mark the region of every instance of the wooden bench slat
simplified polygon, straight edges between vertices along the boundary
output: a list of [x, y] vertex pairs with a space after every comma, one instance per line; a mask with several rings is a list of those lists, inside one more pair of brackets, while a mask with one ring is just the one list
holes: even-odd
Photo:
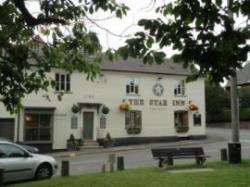
[[210, 157], [210, 156], [205, 155], [205, 154], [202, 147], [189, 147], [185, 148], [154, 148], [150, 151], [152, 151], [152, 155], [154, 159], [159, 159], [161, 163], [164, 160], [174, 159], [191, 158], [195, 158], [198, 165], [199, 164], [204, 162], [204, 160], [198, 160], [200, 159], [204, 159]]

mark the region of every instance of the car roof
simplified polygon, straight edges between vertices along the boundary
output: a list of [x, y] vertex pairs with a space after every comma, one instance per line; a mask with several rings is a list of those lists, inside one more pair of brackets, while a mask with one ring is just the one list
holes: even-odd
[[0, 143], [12, 143], [10, 141], [2, 139], [0, 139]]

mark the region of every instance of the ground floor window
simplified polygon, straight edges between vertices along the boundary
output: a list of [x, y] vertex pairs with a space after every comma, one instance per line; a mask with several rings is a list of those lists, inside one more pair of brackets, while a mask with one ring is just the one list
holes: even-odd
[[175, 120], [175, 128], [177, 132], [187, 132], [189, 130], [188, 121], [188, 112], [186, 111], [175, 111], [174, 115], [175, 119], [174, 122]]
[[25, 128], [25, 141], [51, 141], [52, 139], [52, 122], [53, 116], [52, 114], [36, 113], [25, 113], [25, 118], [24, 122]]
[[142, 113], [141, 111], [137, 111], [133, 110], [134, 111], [126, 111], [125, 114], [125, 129], [126, 129], [128, 134], [139, 134], [141, 132], [142, 126]]

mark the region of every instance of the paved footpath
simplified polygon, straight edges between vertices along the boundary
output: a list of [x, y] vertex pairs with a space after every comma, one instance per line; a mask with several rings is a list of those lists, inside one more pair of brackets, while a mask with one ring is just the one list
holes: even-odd
[[[70, 160], [70, 171], [71, 175], [81, 174], [82, 173], [97, 172], [101, 172], [101, 166], [105, 163], [108, 167], [108, 156], [110, 153], [114, 153], [118, 156], [124, 156], [125, 164], [125, 168], [151, 167], [157, 165], [157, 161], [153, 160], [150, 151], [152, 147], [179, 147], [198, 146], [202, 146], [204, 149], [206, 154], [211, 156], [210, 160], [220, 160], [220, 148], [226, 148], [231, 136], [231, 129], [227, 129], [207, 128], [207, 139], [201, 140], [190, 140], [174, 142], [167, 143], [145, 144], [142, 145], [124, 146], [104, 149], [104, 148], [88, 150], [84, 150], [79, 152], [74, 153], [66, 152], [55, 153], [49, 154], [56, 158], [59, 163], [63, 160]], [[243, 158], [250, 158], [250, 130], [241, 130], [240, 134], [242, 145], [242, 152]], [[186, 160], [185, 159], [181, 160], [177, 160], [178, 163], [188, 163], [195, 161], [191, 159]], [[60, 173], [60, 166], [57, 175], [61, 174]]]

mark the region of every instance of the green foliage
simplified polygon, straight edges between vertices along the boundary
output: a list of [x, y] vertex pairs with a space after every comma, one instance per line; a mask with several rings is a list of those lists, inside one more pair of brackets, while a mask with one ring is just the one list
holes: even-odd
[[240, 107], [241, 109], [246, 108], [250, 108], [250, 87], [243, 87], [239, 89], [239, 97]]
[[[184, 67], [198, 65], [199, 69], [189, 78], [191, 80], [199, 77], [204, 76], [215, 82], [223, 81], [223, 77], [228, 78], [235, 73], [235, 68], [241, 68], [242, 62], [246, 61], [250, 48], [246, 41], [250, 39], [250, 25], [242, 24], [238, 27], [232, 27], [235, 21], [227, 14], [230, 9], [233, 14], [242, 16], [249, 19], [250, 15], [250, 0], [233, 1], [228, 7], [222, 6], [222, 0], [215, 0], [217, 1], [207, 0], [202, 1], [198, 0], [187, 1], [185, 0], [175, 0], [175, 1], [157, 8], [156, 12], [160, 13], [165, 18], [149, 19], [141, 19], [138, 23], [139, 26], [143, 27], [146, 31], [136, 33], [134, 36], [126, 41], [126, 46], [122, 47], [118, 53], [125, 58], [129, 56], [136, 58], [142, 58], [145, 63], [163, 63], [165, 55], [161, 55], [156, 58], [156, 54], [160, 51], [163, 52], [165, 47], [172, 47], [179, 52], [173, 56], [174, 61], [178, 63], [183, 63]], [[153, 43], [158, 45], [160, 49], [156, 50], [152, 46]]]
[[249, 121], [250, 119], [250, 108], [243, 108], [245, 109], [240, 109], [240, 120], [243, 121]]
[[[213, 115], [207, 115], [207, 121], [208, 123], [219, 122], [230, 122], [231, 120], [231, 110], [227, 109], [222, 110], [220, 113], [216, 113]], [[240, 109], [240, 121], [250, 121], [250, 108], [242, 108], [244, 109]]]
[[207, 81], [205, 83], [205, 95], [207, 120], [208, 122], [212, 121], [223, 119], [223, 111], [226, 109], [230, 108], [230, 96], [228, 92], [221, 87], [218, 83], [214, 83]]
[[[231, 121], [230, 98], [229, 91], [230, 90], [225, 90], [218, 84], [213, 83], [206, 81], [206, 113], [206, 118], [207, 122], [211, 123], [214, 122], [227, 122]], [[239, 88], [238, 93], [239, 91], [240, 110], [239, 112], [240, 116], [239, 116], [241, 121], [246, 121], [250, 120], [250, 88], [248, 87], [241, 87], [243, 88]]]
[[[0, 2], [0, 96], [0, 100], [10, 112], [16, 112], [22, 106], [21, 103], [23, 97], [33, 92], [38, 92], [40, 89], [47, 90], [49, 86], [55, 87], [55, 83], [46, 76], [46, 73], [50, 72], [52, 67], [64, 69], [68, 74], [74, 71], [85, 72], [89, 79], [93, 79], [100, 72], [99, 65], [101, 61], [100, 54], [102, 49], [98, 39], [96, 33], [90, 32], [85, 26], [83, 22], [83, 18], [98, 11], [108, 11], [121, 18], [125, 15], [128, 9], [124, 4], [118, 4], [113, 0], [96, 0], [86, 1], [78, 0], [74, 1], [70, 0], [32, 1], [41, 8], [37, 16], [32, 14], [26, 6], [27, 0], [5, 0]], [[49, 39], [44, 43], [35, 39], [38, 32]], [[39, 43], [39, 52], [34, 49], [33, 44]]]

